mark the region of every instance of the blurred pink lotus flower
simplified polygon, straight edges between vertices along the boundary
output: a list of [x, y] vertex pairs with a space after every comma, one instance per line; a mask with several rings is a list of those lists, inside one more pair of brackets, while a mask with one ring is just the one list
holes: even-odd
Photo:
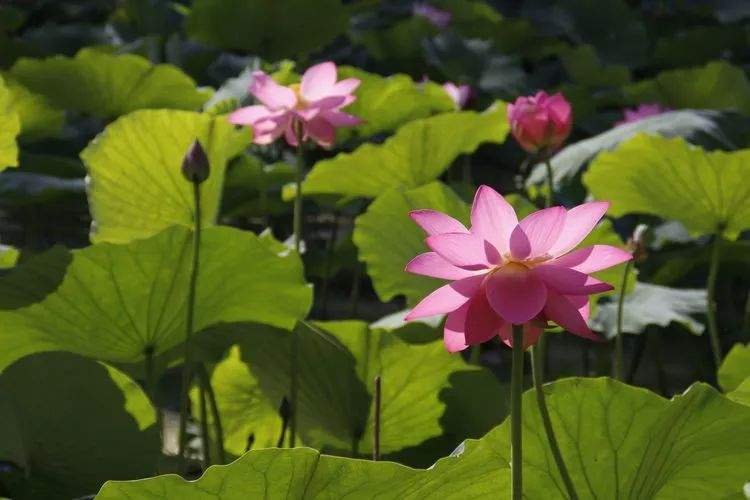
[[452, 14], [448, 11], [440, 9], [423, 2], [418, 2], [413, 5], [413, 14], [424, 18], [432, 24], [440, 29], [444, 29], [448, 27], [452, 19]]
[[543, 90], [532, 96], [520, 97], [512, 104], [508, 104], [507, 112], [511, 127], [512, 134], [524, 150], [531, 153], [543, 152], [550, 153], [558, 149], [568, 137], [572, 128], [572, 110], [570, 104], [560, 92], [550, 96]]
[[452, 82], [446, 82], [442, 87], [448, 94], [454, 103], [457, 110], [464, 109], [472, 95], [472, 90], [470, 86], [465, 84], [457, 85]]
[[259, 144], [270, 144], [283, 134], [288, 144], [297, 147], [296, 127], [301, 125], [303, 142], [309, 139], [324, 147], [331, 147], [335, 140], [335, 130], [340, 127], [354, 126], [363, 123], [360, 119], [340, 110], [357, 99], [352, 93], [362, 83], [359, 79], [349, 78], [337, 82], [337, 68], [333, 62], [325, 62], [311, 67], [302, 75], [301, 83], [284, 86], [277, 83], [268, 75], [261, 71], [255, 71], [249, 91], [261, 104], [244, 107], [237, 110], [228, 117], [232, 124], [252, 126], [254, 134], [254, 143]]
[[627, 108], [623, 110], [623, 119], [615, 123], [614, 126], [618, 126], [623, 124], [635, 122], [643, 119], [649, 117], [661, 114], [670, 110], [668, 107], [664, 107], [657, 103], [649, 103], [645, 104], [641, 104], [634, 109]]
[[471, 228], [467, 229], [461, 222], [445, 214], [431, 210], [417, 210], [410, 213], [411, 218], [427, 233], [426, 244], [432, 251], [418, 255], [406, 265], [406, 272], [453, 281], [431, 293], [412, 309], [405, 318], [409, 320], [441, 314], [448, 314], [444, 329], [444, 342], [448, 351], [455, 352], [489, 340], [497, 334], [509, 346], [512, 340], [511, 324], [524, 325], [524, 348], [534, 344], [550, 320], [574, 334], [595, 340], [599, 337], [587, 327], [589, 311], [589, 295], [613, 290], [612, 286], [588, 275], [631, 259], [631, 253], [608, 245], [595, 245], [572, 251], [590, 232], [606, 212], [609, 202], [589, 202], [568, 210], [559, 206], [536, 211], [519, 222], [512, 206], [499, 193], [487, 186], [481, 186], [476, 193], [471, 212]]

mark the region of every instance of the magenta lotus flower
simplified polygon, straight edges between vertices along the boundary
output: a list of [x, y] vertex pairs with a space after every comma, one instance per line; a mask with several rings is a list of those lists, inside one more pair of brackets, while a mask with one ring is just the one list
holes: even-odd
[[650, 104], [642, 104], [632, 109], [627, 108], [623, 110], [623, 119], [615, 123], [615, 127], [623, 124], [635, 122], [649, 117], [661, 114], [671, 110], [668, 108], [664, 107], [657, 103], [652, 103]]
[[413, 14], [424, 18], [439, 29], [444, 29], [449, 26], [452, 18], [451, 12], [444, 10], [422, 2], [414, 3], [413, 10]]
[[448, 314], [444, 329], [444, 341], [448, 351], [455, 352], [486, 341], [497, 335], [510, 346], [512, 338], [511, 324], [524, 325], [524, 348], [535, 343], [549, 320], [573, 333], [591, 339], [599, 339], [587, 326], [589, 311], [589, 295], [613, 290], [612, 286], [588, 275], [631, 259], [631, 253], [608, 245], [596, 245], [573, 250], [589, 233], [603, 216], [609, 206], [608, 202], [590, 202], [568, 210], [558, 206], [536, 211], [519, 221], [513, 208], [501, 195], [488, 186], [481, 186], [475, 196], [471, 212], [471, 228], [467, 229], [461, 222], [445, 214], [431, 210], [417, 210], [410, 213], [411, 218], [427, 233], [426, 244], [432, 251], [418, 255], [405, 266], [408, 272], [452, 281], [430, 294], [412, 309], [405, 319], [409, 320], [441, 314]]
[[472, 94], [472, 88], [468, 85], [457, 85], [452, 82], [446, 82], [442, 87], [450, 97], [457, 110], [463, 109], [467, 104]]
[[542, 151], [549, 153], [555, 151], [564, 143], [572, 129], [572, 110], [570, 104], [561, 93], [549, 95], [542, 90], [535, 95], [517, 98], [515, 102], [507, 105], [507, 112], [513, 136], [526, 152], [535, 153]]
[[337, 82], [337, 68], [333, 62], [325, 62], [311, 67], [302, 76], [301, 83], [284, 86], [277, 83], [268, 75], [261, 71], [255, 71], [249, 91], [261, 104], [241, 108], [230, 114], [229, 121], [234, 124], [252, 126], [254, 134], [254, 143], [259, 144], [270, 144], [283, 134], [289, 146], [297, 146], [296, 126], [301, 126], [303, 141], [311, 139], [323, 147], [331, 147], [335, 140], [336, 128], [359, 125], [363, 121], [340, 110], [356, 100], [356, 96], [352, 94], [361, 82], [358, 78], [349, 78]]

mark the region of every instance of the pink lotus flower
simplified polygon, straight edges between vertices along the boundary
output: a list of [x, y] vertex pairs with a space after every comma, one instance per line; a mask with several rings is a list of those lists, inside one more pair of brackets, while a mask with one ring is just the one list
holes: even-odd
[[508, 105], [507, 112], [511, 127], [512, 134], [524, 150], [531, 153], [536, 153], [540, 151], [553, 152], [561, 146], [567, 138], [572, 128], [572, 110], [570, 104], [560, 92], [550, 96], [543, 90], [532, 96], [517, 98], [515, 102]]
[[623, 124], [635, 122], [643, 119], [649, 117], [661, 114], [671, 110], [668, 108], [664, 107], [657, 103], [650, 104], [642, 104], [632, 109], [627, 108], [623, 110], [623, 120], [616, 122], [613, 126], [618, 126]]
[[446, 82], [442, 87], [448, 94], [454, 103], [455, 107], [459, 110], [464, 108], [467, 104], [473, 91], [469, 85], [457, 85], [452, 82]]
[[255, 144], [270, 144], [283, 134], [288, 144], [292, 146], [297, 146], [296, 128], [301, 125], [303, 141], [311, 139], [323, 147], [331, 147], [335, 140], [335, 130], [340, 127], [353, 126], [363, 123], [360, 119], [340, 110], [357, 99], [352, 93], [361, 83], [360, 79], [350, 78], [337, 82], [337, 66], [331, 62], [325, 62], [309, 68], [302, 77], [301, 83], [284, 86], [277, 83], [268, 75], [261, 71], [254, 72], [249, 91], [262, 104], [239, 108], [228, 117], [232, 124], [253, 126]]
[[552, 321], [574, 334], [591, 339], [599, 339], [587, 326], [589, 311], [589, 295], [613, 290], [612, 286], [588, 275], [631, 259], [629, 252], [607, 245], [596, 245], [572, 251], [589, 233], [603, 216], [609, 206], [609, 202], [590, 202], [568, 210], [559, 206], [536, 211], [519, 222], [512, 206], [499, 194], [488, 186], [481, 186], [476, 194], [472, 208], [470, 229], [452, 217], [433, 210], [417, 210], [410, 213], [411, 218], [427, 233], [426, 244], [432, 251], [418, 255], [406, 265], [407, 272], [453, 281], [434, 291], [413, 308], [405, 319], [409, 320], [441, 314], [448, 314], [444, 329], [444, 341], [448, 351], [455, 352], [489, 340], [496, 335], [510, 345], [512, 324], [524, 325], [524, 347], [534, 344], [548, 322]]
[[451, 12], [435, 7], [423, 2], [413, 4], [413, 14], [424, 18], [439, 29], [444, 29], [449, 26], [452, 18]]

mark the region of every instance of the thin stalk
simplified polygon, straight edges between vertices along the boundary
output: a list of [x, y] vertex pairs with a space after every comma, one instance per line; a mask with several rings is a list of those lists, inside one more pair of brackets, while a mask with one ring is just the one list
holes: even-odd
[[381, 378], [379, 375], [374, 378], [374, 389], [375, 393], [374, 402], [374, 420], [373, 433], [373, 461], [380, 461], [380, 453], [381, 409]]
[[536, 347], [531, 347], [532, 359], [532, 375], [537, 403], [544, 428], [551, 451], [557, 467], [563, 481], [569, 497], [572, 500], [577, 500], [578, 497], [559, 448], [552, 425], [545, 399], [543, 385], [541, 356], [536, 356]]
[[[301, 124], [298, 120], [294, 125], [297, 142], [296, 189], [294, 203], [293, 226], [296, 253], [301, 256], [302, 228], [303, 209], [302, 184], [304, 176], [303, 130]], [[297, 422], [298, 367], [298, 358], [299, 341], [296, 327], [292, 332], [291, 344], [290, 375], [290, 398], [289, 405], [290, 417], [289, 421], [290, 441], [290, 447], [294, 448], [296, 444]]]
[[545, 161], [547, 185], [548, 190], [547, 195], [545, 206], [550, 208], [554, 202], [554, 191], [553, 184], [554, 186], [552, 168], [550, 160], [546, 159]]
[[470, 351], [469, 362], [474, 365], [481, 365], [481, 349], [479, 344], [475, 344], [477, 345], [472, 346]]
[[471, 159], [470, 155], [466, 154], [463, 158], [461, 163], [462, 167], [462, 180], [464, 184], [471, 185], [473, 184], [471, 165]]
[[720, 259], [721, 236], [717, 233], [713, 238], [708, 278], [707, 281], [707, 315], [708, 329], [714, 361], [717, 368], [721, 365], [722, 357], [721, 344], [720, 342], [717, 321], [716, 288]]
[[206, 400], [206, 391], [202, 377], [201, 380], [199, 394], [200, 419], [201, 423], [201, 430], [203, 449], [203, 469], [206, 470], [211, 464], [210, 439], [208, 421], [208, 414]]
[[279, 448], [283, 447], [284, 443], [289, 422], [289, 406], [287, 398], [283, 398], [280, 407], [279, 412], [281, 416], [282, 420], [282, 424], [280, 434], [277, 443], [276, 447]]
[[178, 453], [184, 470], [186, 466], [186, 460], [185, 451], [187, 435], [186, 431], [189, 406], [188, 392], [192, 377], [192, 352], [190, 343], [193, 330], [195, 298], [199, 265], [199, 256], [201, 236], [201, 205], [200, 184], [193, 181], [194, 208], [193, 255], [191, 272], [188, 290], [187, 304], [186, 329], [184, 347], [184, 363], [182, 375], [179, 438], [179, 449]]
[[750, 339], [750, 291], [749, 291], [746, 299], [744, 312], [743, 325], [743, 329], [745, 340]]
[[356, 317], [358, 313], [358, 309], [360, 294], [361, 279], [362, 269], [362, 265], [358, 262], [357, 262], [354, 269], [352, 285], [350, 296], [350, 311], [351, 317]]
[[523, 344], [523, 326], [514, 324], [512, 328], [513, 342], [512, 353], [511, 386], [511, 462], [512, 481], [511, 490], [513, 500], [522, 500], [523, 496], [522, 489], [522, 406], [523, 378], [524, 351]]
[[210, 378], [204, 364], [198, 365], [198, 374], [202, 381], [203, 388], [208, 399], [211, 414], [211, 418], [214, 425], [214, 432], [216, 440], [217, 452], [216, 463], [222, 465], [226, 463], [226, 459], [224, 447], [224, 438], [223, 427], [220, 414], [218, 408], [215, 393], [211, 384]]
[[623, 354], [624, 350], [623, 319], [625, 295], [625, 291], [633, 260], [631, 258], [626, 264], [623, 273], [617, 309], [617, 327], [615, 341], [615, 350], [613, 362], [613, 370], [615, 378], [621, 382], [623, 379]]

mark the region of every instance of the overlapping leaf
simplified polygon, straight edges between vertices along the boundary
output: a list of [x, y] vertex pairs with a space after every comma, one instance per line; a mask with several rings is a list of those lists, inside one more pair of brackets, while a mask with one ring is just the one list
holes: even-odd
[[50, 104], [44, 96], [31, 91], [24, 86], [10, 78], [6, 78], [6, 85], [10, 94], [11, 109], [17, 113], [20, 121], [21, 129], [21, 134], [24, 140], [29, 141], [47, 137], [56, 137], [61, 133], [65, 120], [64, 111]]
[[[0, 342], [4, 346], [0, 354], [0, 370], [26, 353], [43, 350], [66, 350], [97, 359], [126, 363], [142, 360], [145, 352], [162, 353], [182, 342], [185, 334], [185, 310], [192, 255], [192, 234], [187, 228], [173, 227], [151, 238], [122, 245], [104, 243], [71, 252], [58, 247], [27, 261], [0, 280]], [[218, 322], [253, 321], [290, 329], [308, 311], [312, 290], [304, 283], [299, 259], [295, 253], [282, 257], [269, 249], [267, 244], [254, 234], [226, 227], [207, 228], [203, 234], [195, 313], [196, 332]]]
[[750, 184], [746, 180], [750, 170], [750, 149], [729, 153], [721, 151], [709, 152], [693, 146], [678, 138], [672, 139], [643, 135], [639, 135], [619, 146], [616, 151], [600, 154], [583, 177], [584, 183], [596, 198], [611, 200], [610, 214], [616, 216], [632, 213], [644, 213], [682, 222], [693, 235], [719, 233], [730, 239], [736, 239], [740, 232], [750, 227]]
[[226, 163], [250, 142], [249, 133], [236, 131], [224, 118], [191, 112], [172, 110], [142, 110], [122, 117], [107, 127], [81, 154], [89, 174], [89, 203], [93, 218], [91, 237], [93, 241], [122, 243], [137, 238], [147, 237], [175, 224], [192, 227], [194, 204], [192, 186], [183, 176], [180, 169], [185, 153], [194, 140], [199, 139], [207, 154], [210, 164], [210, 176], [201, 186], [202, 215], [204, 224], [213, 224], [219, 209]]
[[72, 58], [60, 55], [41, 60], [22, 58], [11, 68], [10, 75], [30, 90], [44, 96], [54, 105], [60, 108], [83, 112], [102, 118], [113, 118], [135, 110], [147, 108], [168, 108], [194, 110], [199, 108], [209, 97], [208, 93], [200, 91], [193, 80], [179, 69], [168, 64], [152, 65], [147, 59], [134, 55], [115, 55], [102, 52], [85, 47]]
[[718, 380], [721, 387], [725, 392], [733, 391], [742, 384], [742, 382], [750, 376], [750, 344], [735, 344], [724, 359], [718, 371]]
[[7, 167], [14, 167], [18, 166], [18, 147], [16, 139], [20, 132], [21, 125], [18, 114], [14, 109], [13, 98], [12, 94], [2, 79], [0, 79], [0, 172]]
[[57, 352], [32, 355], [13, 364], [0, 375], [0, 414], [3, 424], [0, 428], [0, 461], [9, 462], [20, 469], [20, 478], [12, 483], [4, 481], [10, 475], [6, 466], [0, 472], [0, 481], [12, 485], [13, 498], [33, 498], [66, 499], [95, 493], [104, 482], [113, 478], [134, 479], [155, 473], [161, 449], [154, 408], [135, 382], [114, 368], [70, 354]]
[[[614, 498], [624, 495], [640, 498], [678, 499], [689, 498], [726, 498], [739, 495], [747, 478], [745, 464], [750, 457], [750, 408], [731, 402], [706, 385], [696, 384], [681, 396], [667, 400], [645, 390], [627, 386], [609, 379], [566, 379], [546, 386], [552, 422], [576, 489], [581, 497]], [[388, 462], [373, 462], [326, 456], [309, 449], [253, 451], [228, 466], [213, 467], [198, 482], [188, 482], [174, 475], [133, 482], [108, 482], [97, 497], [101, 500], [120, 498], [212, 498], [220, 493], [228, 499], [267, 495], [271, 497], [355, 497], [440, 498], [451, 499], [504, 497], [510, 490], [510, 459], [509, 425], [507, 421], [478, 441], [469, 440], [450, 457], [441, 460], [428, 470], [418, 470]], [[544, 436], [534, 394], [528, 391], [524, 396], [524, 496], [533, 499], [567, 498]]]
[[410, 122], [399, 129], [393, 136], [380, 145], [368, 144], [362, 145], [352, 153], [341, 153], [332, 159], [319, 161], [313, 168], [304, 183], [303, 192], [307, 194], [332, 194], [357, 197], [376, 197], [391, 188], [412, 188], [426, 184], [438, 178], [459, 154], [472, 152], [481, 144], [487, 142], [499, 143], [503, 142], [509, 130], [505, 108], [501, 102], [497, 102], [489, 109], [481, 113], [470, 111], [447, 113], [424, 119]]

